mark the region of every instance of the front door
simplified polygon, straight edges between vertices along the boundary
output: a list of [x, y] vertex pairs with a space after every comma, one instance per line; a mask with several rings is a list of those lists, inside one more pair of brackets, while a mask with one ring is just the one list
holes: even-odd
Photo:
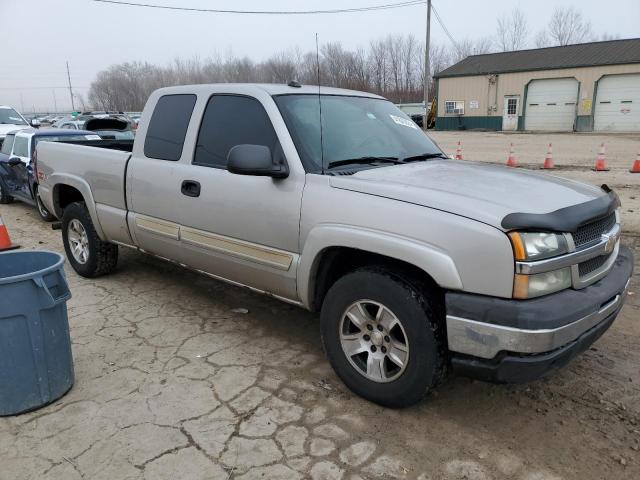
[[507, 131], [512, 131], [517, 130], [518, 126], [519, 96], [505, 96], [504, 100], [503, 119], [502, 130]]
[[187, 265], [222, 278], [290, 299], [296, 299], [296, 271], [299, 255], [299, 225], [304, 173], [292, 168], [288, 178], [276, 179], [270, 177], [232, 174], [226, 168], [228, 151], [236, 145], [261, 145], [269, 147], [275, 161], [286, 161], [281, 142], [262, 103], [254, 97], [231, 95], [213, 95], [208, 101], [199, 130], [192, 163], [184, 173], [189, 177], [181, 178], [198, 184], [200, 194], [196, 196], [182, 195], [180, 236], [183, 252], [183, 260]]

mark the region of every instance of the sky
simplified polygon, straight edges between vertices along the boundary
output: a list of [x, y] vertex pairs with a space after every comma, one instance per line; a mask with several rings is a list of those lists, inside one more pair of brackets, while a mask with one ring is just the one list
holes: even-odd
[[[422, 42], [425, 36], [426, 5], [418, 5], [382, 11], [298, 16], [290, 15], [241, 15], [186, 12], [99, 3], [92, 0], [0, 0], [0, 18], [2, 22], [2, 60], [0, 70], [0, 105], [11, 105], [27, 114], [36, 111], [70, 110], [71, 104], [67, 81], [66, 64], [68, 60], [74, 92], [84, 96], [97, 73], [112, 64], [130, 61], [147, 61], [161, 66], [177, 58], [209, 57], [217, 53], [223, 55], [247, 56], [257, 61], [264, 60], [274, 53], [298, 47], [304, 52], [315, 49], [315, 32], [319, 35], [320, 43], [339, 41], [347, 48], [367, 47], [369, 41], [389, 35], [413, 33]], [[455, 40], [495, 35], [497, 17], [518, 6], [526, 15], [532, 35], [544, 28], [555, 6], [577, 6], [590, 21], [597, 36], [607, 33], [624, 38], [640, 38], [640, 0], [607, 0], [605, 9], [599, 0], [477, 0], [432, 0]], [[127, 0], [131, 2], [201, 8], [256, 10], [304, 10], [355, 7], [395, 3], [400, 0], [269, 0]], [[441, 45], [451, 42], [432, 17], [432, 41]]]

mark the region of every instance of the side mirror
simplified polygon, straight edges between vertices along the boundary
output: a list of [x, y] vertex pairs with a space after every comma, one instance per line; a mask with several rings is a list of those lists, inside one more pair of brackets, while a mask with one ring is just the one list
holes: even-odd
[[34, 118], [34, 119], [31, 120], [30, 125], [35, 128], [36, 128], [40, 127], [41, 123], [39, 120]]
[[269, 176], [275, 178], [285, 178], [290, 174], [286, 163], [276, 164], [273, 159], [270, 149], [266, 146], [258, 145], [243, 144], [232, 147], [227, 156], [227, 170], [232, 173], [241, 175], [264, 176]]
[[16, 157], [13, 157], [9, 159], [8, 164], [11, 166], [15, 166], [23, 164], [23, 163], [21, 159]]

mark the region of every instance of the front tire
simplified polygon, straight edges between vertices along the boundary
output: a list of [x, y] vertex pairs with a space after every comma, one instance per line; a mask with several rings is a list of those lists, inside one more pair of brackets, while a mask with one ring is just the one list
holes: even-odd
[[70, 264], [77, 273], [83, 277], [92, 278], [111, 273], [117, 265], [118, 253], [118, 246], [101, 240], [98, 236], [84, 202], [76, 202], [67, 206], [64, 210], [62, 221], [62, 232], [65, 251]]
[[37, 210], [42, 220], [46, 222], [52, 222], [57, 218], [53, 215], [52, 215], [44, 205], [40, 197], [38, 188], [36, 187], [34, 192], [35, 196]]
[[442, 308], [437, 293], [429, 287], [420, 285], [387, 269], [369, 267], [352, 272], [339, 279], [329, 290], [324, 300], [321, 313], [322, 341], [330, 362], [337, 374], [352, 391], [370, 401], [388, 407], [405, 407], [420, 401], [426, 393], [443, 379], [446, 373], [447, 355]]

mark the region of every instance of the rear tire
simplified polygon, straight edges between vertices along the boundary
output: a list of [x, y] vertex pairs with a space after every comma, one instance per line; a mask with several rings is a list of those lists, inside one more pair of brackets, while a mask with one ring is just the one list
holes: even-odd
[[14, 198], [6, 193], [6, 190], [1, 181], [0, 182], [0, 204], [9, 204], [13, 202]]
[[98, 236], [84, 202], [75, 202], [65, 207], [62, 219], [62, 233], [65, 252], [70, 264], [77, 273], [83, 277], [92, 278], [108, 274], [116, 268], [118, 256], [118, 246], [101, 240]]
[[324, 300], [321, 313], [321, 328], [323, 344], [330, 362], [337, 374], [352, 391], [370, 401], [388, 407], [407, 407], [419, 401], [445, 377], [447, 366], [446, 335], [444, 328], [443, 310], [437, 292], [390, 270], [377, 267], [368, 267], [350, 273], [339, 279], [329, 290]]
[[40, 197], [39, 192], [36, 186], [34, 191], [36, 203], [36, 207], [40, 216], [43, 221], [48, 222], [52, 222], [57, 218], [53, 215], [52, 215], [44, 205]]

